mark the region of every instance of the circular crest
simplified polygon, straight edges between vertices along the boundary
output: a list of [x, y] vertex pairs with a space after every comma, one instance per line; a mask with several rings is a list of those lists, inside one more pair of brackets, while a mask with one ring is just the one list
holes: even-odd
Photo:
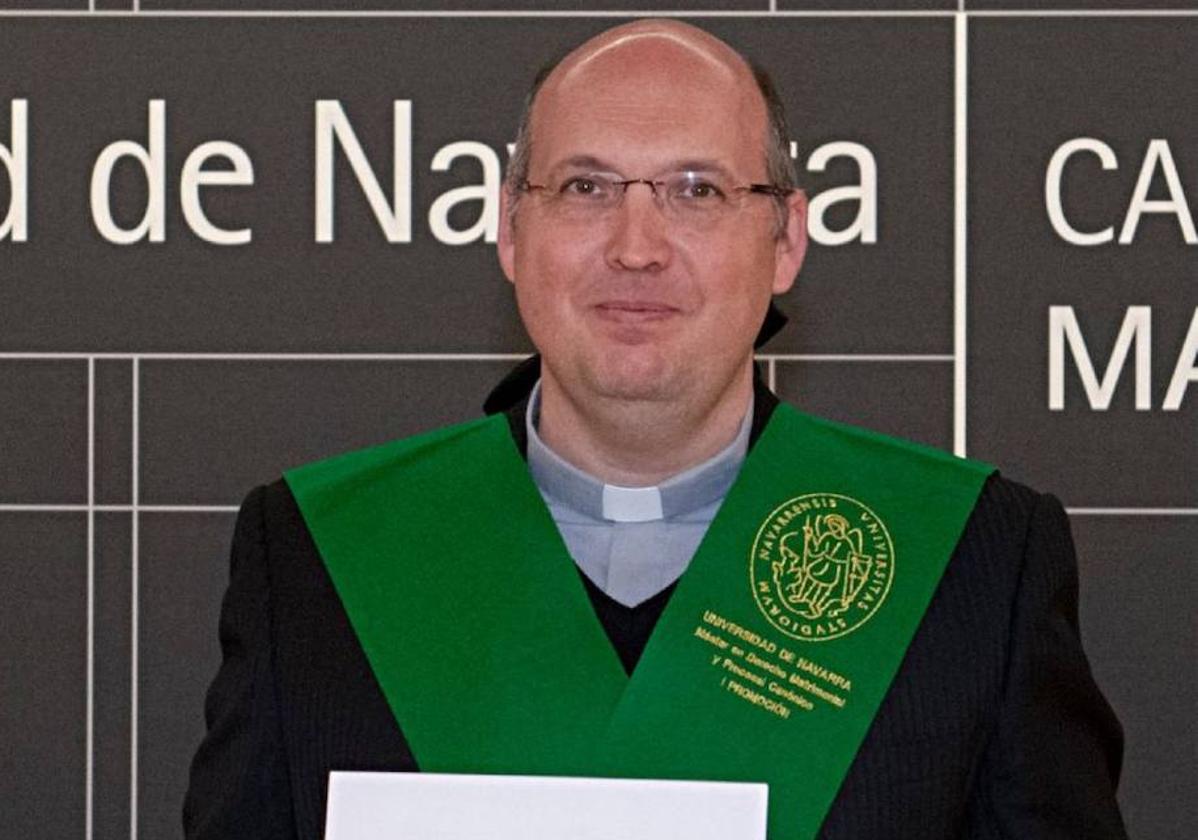
[[847, 635], [868, 621], [882, 604], [890, 590], [895, 568], [894, 546], [886, 526], [868, 507], [851, 497], [832, 493], [811, 493], [792, 498], [776, 508], [759, 528], [750, 553], [750, 583], [755, 601], [769, 623], [788, 636], [801, 641], [826, 641]]

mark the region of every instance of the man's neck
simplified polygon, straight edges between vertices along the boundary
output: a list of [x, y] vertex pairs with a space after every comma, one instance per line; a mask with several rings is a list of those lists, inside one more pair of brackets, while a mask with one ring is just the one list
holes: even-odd
[[654, 485], [714, 456], [734, 439], [752, 400], [752, 368], [748, 366], [726, 388], [705, 401], [633, 401], [606, 399], [573, 399], [543, 367], [539, 428], [540, 438], [562, 458], [605, 483], [634, 487]]

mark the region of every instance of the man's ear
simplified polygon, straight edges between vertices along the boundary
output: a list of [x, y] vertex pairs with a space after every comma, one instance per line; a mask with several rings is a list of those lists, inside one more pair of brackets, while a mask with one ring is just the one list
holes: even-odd
[[515, 283], [514, 255], [513, 204], [515, 200], [515, 195], [506, 182], [501, 187], [500, 194], [497, 245], [497, 254], [504, 274], [510, 282]]
[[773, 294], [780, 294], [790, 290], [804, 260], [808, 244], [807, 225], [808, 204], [805, 193], [800, 189], [796, 189], [786, 198], [787, 218], [781, 234], [776, 241], [775, 274], [772, 287]]

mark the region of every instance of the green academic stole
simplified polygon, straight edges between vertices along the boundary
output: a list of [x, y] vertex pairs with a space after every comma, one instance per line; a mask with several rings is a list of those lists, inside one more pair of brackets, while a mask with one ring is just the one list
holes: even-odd
[[631, 678], [625, 674], [502, 415], [300, 467], [285, 475], [380, 686], [422, 769], [443, 772], [600, 776], [768, 782], [770, 840], [814, 838], [904, 655], [991, 467], [810, 417], [782, 404], [775, 410], [664, 611]]

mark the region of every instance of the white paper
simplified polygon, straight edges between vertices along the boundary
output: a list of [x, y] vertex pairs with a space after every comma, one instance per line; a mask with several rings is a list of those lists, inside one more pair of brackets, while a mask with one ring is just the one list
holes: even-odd
[[332, 772], [330, 778], [325, 840], [765, 840], [768, 791], [766, 784], [546, 777], [401, 773]]

